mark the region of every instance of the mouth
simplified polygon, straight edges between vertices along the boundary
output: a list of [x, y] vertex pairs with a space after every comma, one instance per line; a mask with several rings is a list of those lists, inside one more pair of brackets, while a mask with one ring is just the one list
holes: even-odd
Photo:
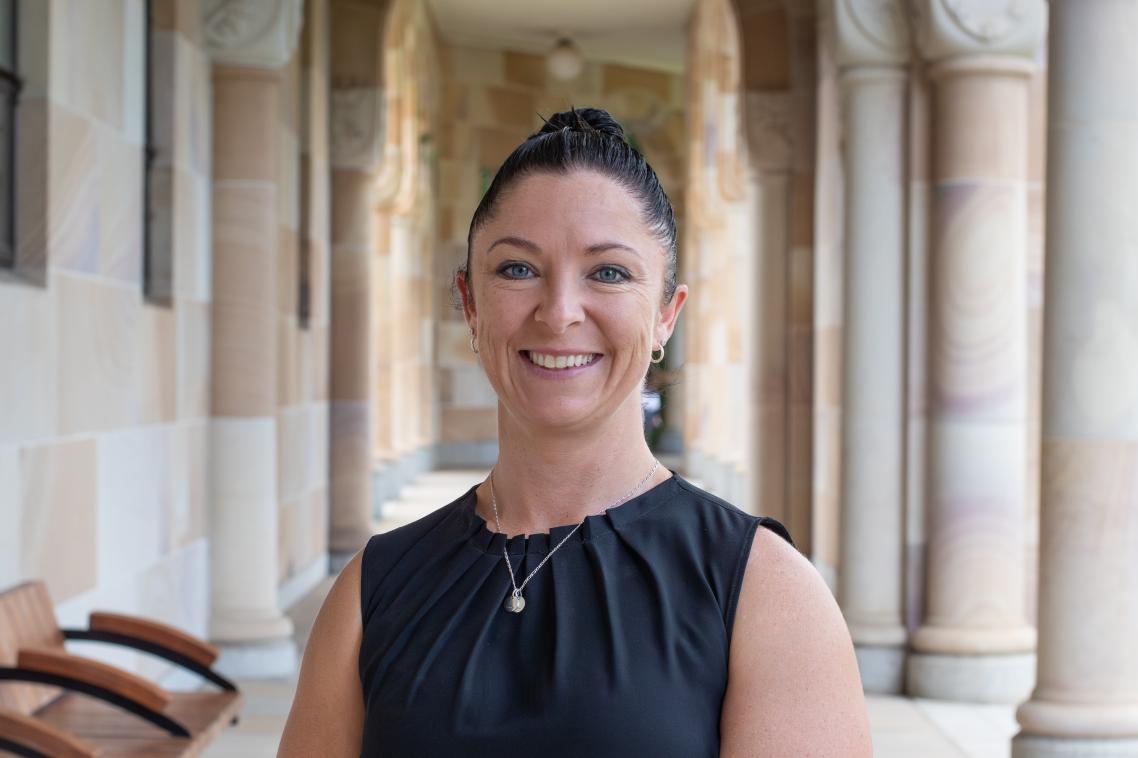
[[553, 355], [536, 351], [524, 350], [520, 353], [533, 365], [549, 370], [567, 370], [590, 365], [600, 358], [601, 354], [591, 353], [569, 354]]

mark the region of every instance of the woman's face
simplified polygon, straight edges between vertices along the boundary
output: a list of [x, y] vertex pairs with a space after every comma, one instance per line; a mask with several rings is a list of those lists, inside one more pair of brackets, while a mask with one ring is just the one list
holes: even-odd
[[662, 302], [667, 259], [661, 243], [644, 224], [639, 203], [610, 178], [584, 170], [564, 175], [540, 173], [520, 179], [500, 196], [494, 217], [473, 236], [470, 264], [470, 288], [460, 274], [458, 282], [467, 321], [476, 335], [481, 363], [504, 408], [523, 423], [563, 429], [583, 428], [611, 417], [623, 403], [639, 404], [639, 392], [653, 349], [669, 339], [687, 294], [681, 285], [668, 305]]

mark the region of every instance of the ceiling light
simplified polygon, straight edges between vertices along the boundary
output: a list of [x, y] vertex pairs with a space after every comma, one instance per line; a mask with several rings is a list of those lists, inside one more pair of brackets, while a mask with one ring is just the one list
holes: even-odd
[[571, 80], [579, 76], [584, 67], [584, 59], [577, 45], [566, 36], [558, 40], [553, 49], [549, 54], [546, 61], [547, 69], [551, 76], [558, 80]]

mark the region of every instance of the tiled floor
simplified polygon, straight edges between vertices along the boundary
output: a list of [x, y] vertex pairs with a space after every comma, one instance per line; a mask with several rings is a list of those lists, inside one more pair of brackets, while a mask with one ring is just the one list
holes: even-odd
[[[1017, 730], [1011, 706], [980, 706], [893, 697], [869, 697], [868, 702], [876, 758], [1009, 758], [1010, 740]], [[240, 725], [226, 731], [204, 754], [208, 758], [256, 758], [274, 756], [295, 686], [295, 679], [271, 681], [244, 681], [240, 683], [246, 698]], [[456, 498], [486, 474], [479, 471], [445, 471], [432, 473], [404, 489], [401, 498], [384, 506], [384, 520], [376, 525], [376, 531], [384, 531], [409, 522]], [[329, 578], [289, 612], [296, 626], [299, 647], [303, 649], [311, 623], [331, 583]]]

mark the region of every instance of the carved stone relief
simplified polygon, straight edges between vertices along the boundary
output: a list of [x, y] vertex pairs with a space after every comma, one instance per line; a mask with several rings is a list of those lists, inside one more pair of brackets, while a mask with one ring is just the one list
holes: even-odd
[[205, 0], [203, 26], [206, 45], [215, 61], [228, 65], [241, 65], [271, 68], [277, 68], [287, 63], [294, 53], [303, 21], [304, 0]]

